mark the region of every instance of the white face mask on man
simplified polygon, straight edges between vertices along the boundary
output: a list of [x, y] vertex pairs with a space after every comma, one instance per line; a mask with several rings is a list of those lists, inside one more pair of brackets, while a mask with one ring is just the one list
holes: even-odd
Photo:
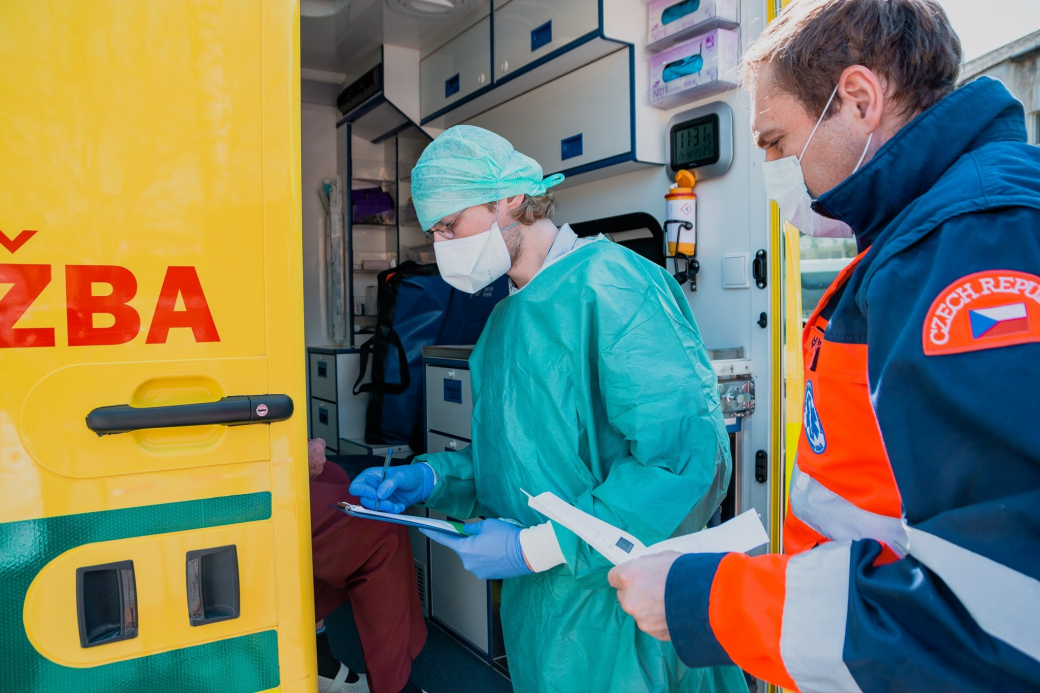
[[[800, 156], [791, 156], [765, 163], [763, 169], [767, 196], [778, 204], [785, 219], [803, 233], [809, 236], [835, 238], [851, 238], [854, 234], [851, 228], [843, 222], [825, 217], [815, 212], [811, 206], [813, 201], [806, 187], [800, 163], [807, 149], [836, 95], [838, 87], [836, 86], [804, 146]], [[853, 173], [857, 171], [865, 158], [874, 134], [871, 133]]]
[[481, 290], [501, 277], [508, 272], [512, 264], [507, 246], [501, 232], [515, 226], [520, 222], [509, 225], [504, 229], [500, 229], [497, 218], [498, 214], [496, 204], [495, 218], [492, 225], [488, 231], [472, 236], [441, 241], [434, 243], [435, 256], [441, 276], [448, 284], [461, 291], [472, 294]]

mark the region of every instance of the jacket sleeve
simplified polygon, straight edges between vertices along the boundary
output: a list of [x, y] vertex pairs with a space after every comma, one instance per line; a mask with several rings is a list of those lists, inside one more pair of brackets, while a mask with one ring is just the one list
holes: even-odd
[[415, 459], [415, 463], [424, 462], [433, 469], [436, 479], [434, 489], [425, 503], [426, 506], [458, 519], [466, 519], [482, 516], [484, 512], [477, 502], [472, 451], [472, 447], [467, 447], [462, 450], [421, 455]]
[[[882, 255], [867, 271], [855, 297], [869, 323], [869, 378], [874, 407], [911, 530], [908, 557], [889, 562], [876, 541], [830, 542], [795, 556], [698, 555], [679, 558], [667, 578], [666, 605], [669, 628], [678, 653], [692, 667], [732, 660], [752, 673], [780, 685], [803, 691], [980, 690], [1027, 691], [1040, 687], [1040, 639], [1036, 635], [1040, 526], [1035, 509], [1040, 503], [1040, 427], [1003, 405], [1010, 393], [1040, 393], [1040, 340], [1015, 343], [967, 341], [966, 350], [926, 353], [924, 345], [935, 301], [964, 285], [967, 277], [989, 277], [1006, 290], [1006, 300], [988, 300], [978, 306], [1011, 305], [1040, 298], [1040, 212], [1020, 208], [956, 218], [910, 246], [914, 251]], [[999, 281], [1008, 272], [1035, 275], [1021, 284]], [[966, 312], [972, 307], [955, 298], [950, 304]], [[983, 334], [986, 322], [965, 334]], [[973, 589], [954, 593], [966, 581]]]
[[[648, 545], [668, 538], [679, 529], [683, 533], [702, 528], [724, 496], [730, 474], [728, 443], [718, 398], [716, 380], [692, 316], [673, 281], [647, 277], [641, 265], [624, 269], [627, 280], [617, 280], [599, 290], [586, 318], [587, 350], [591, 373], [574, 376], [588, 379], [593, 419], [585, 433], [591, 446], [600, 446], [591, 457], [603, 468], [599, 483], [577, 496], [573, 504], [583, 511], [627, 531]], [[562, 525], [553, 525], [569, 570], [580, 580], [586, 576], [598, 583], [605, 582], [605, 570], [613, 566], [606, 559]], [[608, 440], [617, 441], [616, 433], [597, 438], [596, 431], [609, 427], [625, 438], [623, 447], [607, 450]]]

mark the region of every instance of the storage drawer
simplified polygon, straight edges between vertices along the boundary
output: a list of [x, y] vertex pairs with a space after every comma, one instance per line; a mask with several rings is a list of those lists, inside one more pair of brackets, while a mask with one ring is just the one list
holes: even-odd
[[332, 452], [337, 452], [339, 443], [337, 406], [333, 403], [311, 397], [310, 420], [312, 436], [316, 438], [321, 438], [325, 440], [327, 448]]
[[486, 17], [425, 58], [420, 61], [420, 115], [424, 118], [462, 99], [491, 82], [491, 30], [490, 17]]
[[[408, 531], [413, 554], [413, 558], [416, 574], [416, 582], [420, 597], [420, 604], [424, 617], [429, 617], [429, 550], [430, 540], [414, 527], [409, 527]], [[429, 512], [423, 507], [413, 506], [404, 510], [402, 514], [426, 518]]]
[[501, 79], [536, 60], [599, 28], [599, 0], [511, 0], [494, 9], [494, 55], [495, 79]]
[[427, 453], [436, 453], [450, 451], [459, 451], [469, 446], [470, 442], [431, 432], [427, 434]]
[[311, 391], [310, 395], [330, 402], [337, 402], [337, 380], [336, 365], [337, 355], [331, 354], [311, 353], [309, 357], [309, 371]]
[[[453, 550], [436, 542], [430, 542], [430, 616], [448, 627], [486, 655], [489, 651], [489, 595], [488, 582], [477, 578], [464, 567], [461, 560]], [[429, 516], [436, 519], [447, 519], [445, 515], [432, 511]]]
[[600, 59], [473, 118], [468, 123], [496, 132], [511, 142], [517, 151], [523, 152], [541, 164], [546, 174], [577, 167], [632, 152], [631, 104], [632, 94], [629, 49], [622, 49]]
[[469, 370], [457, 369], [427, 365], [426, 370], [426, 386], [427, 430], [470, 441], [472, 437], [471, 428], [472, 398]]

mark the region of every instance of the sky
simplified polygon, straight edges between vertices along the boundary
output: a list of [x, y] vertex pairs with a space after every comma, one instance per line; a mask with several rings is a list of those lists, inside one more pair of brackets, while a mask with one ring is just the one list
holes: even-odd
[[1040, 29], [1040, 0], [938, 0], [946, 11], [955, 30], [961, 39], [965, 60], [968, 61]]

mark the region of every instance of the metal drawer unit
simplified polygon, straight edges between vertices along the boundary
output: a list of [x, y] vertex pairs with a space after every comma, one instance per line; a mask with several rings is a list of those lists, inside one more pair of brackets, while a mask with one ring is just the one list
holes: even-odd
[[[460, 558], [453, 550], [435, 542], [430, 542], [430, 617], [452, 632], [490, 661], [492, 610], [490, 581], [478, 579], [464, 567]], [[430, 517], [436, 519], [448, 519], [446, 515], [430, 510]]]
[[309, 400], [308, 413], [309, 437], [319, 437], [325, 440], [329, 453], [343, 453], [341, 439], [364, 438], [365, 412], [369, 398], [367, 394], [353, 395], [352, 389], [359, 371], [360, 363], [359, 348], [322, 347], [308, 347], [308, 376]]
[[426, 394], [427, 430], [468, 441], [472, 438], [471, 426], [472, 408], [470, 374], [467, 368], [438, 366], [427, 364], [425, 368], [426, 374]]
[[310, 429], [312, 438], [322, 438], [326, 443], [326, 447], [337, 453], [339, 436], [337, 405], [312, 396], [310, 401], [309, 418]]
[[[466, 570], [455, 552], [439, 544], [429, 542], [429, 616], [490, 664], [503, 654], [502, 644], [495, 639], [495, 624], [499, 617], [491, 595], [497, 581], [480, 580]], [[423, 348], [426, 391], [426, 434], [427, 452], [434, 453], [463, 450], [471, 444], [472, 393], [468, 360], [473, 347], [435, 347]], [[445, 515], [430, 510], [430, 517], [445, 519]], [[454, 520], [475, 521], [469, 518], [450, 518]]]
[[435, 453], [461, 450], [469, 446], [470, 442], [465, 440], [439, 434], [427, 431], [427, 453]]

